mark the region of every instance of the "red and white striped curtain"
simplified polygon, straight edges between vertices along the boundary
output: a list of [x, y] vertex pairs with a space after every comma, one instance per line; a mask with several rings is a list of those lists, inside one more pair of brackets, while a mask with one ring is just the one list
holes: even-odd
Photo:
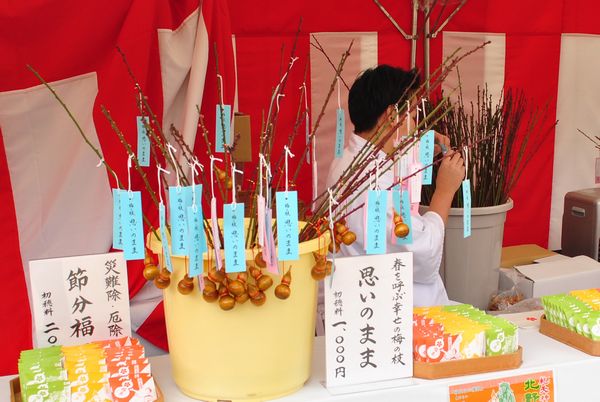
[[[102, 2], [90, 2], [84, 7], [72, 0], [40, 2], [13, 2], [0, 8], [0, 131], [0, 222], [3, 236], [0, 257], [4, 264], [5, 278], [0, 288], [4, 296], [0, 314], [5, 323], [0, 339], [3, 345], [0, 374], [14, 373], [19, 350], [30, 346], [31, 332], [24, 266], [28, 259], [108, 251], [111, 241], [110, 188], [115, 182], [103, 169], [96, 169], [97, 158], [81, 141], [80, 136], [57, 103], [24, 66], [30, 63], [54, 86], [72, 109], [87, 135], [101, 148], [106, 160], [123, 180], [126, 176], [126, 155], [99, 108], [105, 105], [131, 142], [135, 144], [136, 97], [132, 82], [115, 46], [122, 48], [138, 80], [164, 127], [175, 124], [201, 157], [206, 154], [204, 141], [194, 141], [197, 124], [196, 104], [201, 104], [207, 128], [213, 127], [217, 88], [215, 58], [218, 54], [226, 102], [251, 115], [253, 136], [255, 144], [273, 91], [290, 60], [292, 48], [297, 59], [281, 99], [274, 153], [281, 151], [295, 122], [303, 84], [307, 86], [312, 124], [315, 120], [333, 77], [333, 68], [310, 44], [313, 33], [326, 49], [335, 65], [351, 40], [356, 39], [342, 77], [349, 86], [358, 72], [379, 62], [408, 67], [411, 47], [373, 2], [358, 0], [283, 2], [200, 1], [182, 0], [131, 0], [108, 6]], [[445, 28], [445, 32], [431, 41], [431, 60], [433, 69], [455, 48], [490, 39], [492, 44], [461, 66], [461, 77], [467, 89], [487, 81], [495, 94], [505, 87], [522, 87], [535, 105], [549, 106], [549, 118], [560, 122], [533, 160], [512, 194], [516, 207], [508, 214], [504, 245], [532, 243], [559, 249], [564, 192], [593, 186], [595, 149], [576, 133], [577, 127], [593, 135], [600, 131], [597, 110], [600, 63], [600, 26], [596, 21], [600, 6], [595, 0], [553, 0], [515, 1], [470, 0]], [[130, 296], [138, 299], [134, 325], [143, 336], [166, 348], [162, 309], [155, 294], [144, 285], [139, 264], [129, 265]], [[334, 132], [336, 95], [325, 112], [317, 140], [318, 179], [320, 183], [333, 156], [329, 142]], [[411, 1], [380, 0], [402, 27], [409, 31], [411, 20]], [[296, 184], [301, 199], [308, 203], [312, 194], [312, 168], [305, 166]], [[299, 156], [306, 145], [301, 134], [291, 150]], [[341, 84], [341, 106], [346, 108], [347, 89]], [[141, 180], [133, 178], [133, 187], [142, 188]], [[296, 42], [296, 32], [302, 16], [302, 24]], [[422, 42], [416, 59], [422, 60]], [[153, 220], [157, 211], [146, 210]], [[454, 8], [450, 0], [445, 13]], [[295, 158], [291, 164], [306, 163]]]

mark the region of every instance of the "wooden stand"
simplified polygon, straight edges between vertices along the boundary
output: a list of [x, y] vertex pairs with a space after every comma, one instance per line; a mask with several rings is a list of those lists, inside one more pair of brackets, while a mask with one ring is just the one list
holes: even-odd
[[[22, 402], [21, 393], [20, 382], [19, 377], [16, 377], [10, 381], [11, 402]], [[161, 390], [155, 380], [155, 385], [157, 394], [157, 398], [154, 402], [164, 402], [164, 398]]]
[[595, 341], [593, 340], [561, 326], [555, 324], [547, 320], [543, 314], [540, 321], [540, 327], [539, 332], [558, 341], [568, 345], [590, 355], [596, 356], [600, 356], [600, 341]]
[[514, 353], [496, 356], [467, 359], [454, 360], [443, 362], [434, 363], [414, 362], [414, 377], [426, 379], [436, 379], [460, 376], [519, 368], [522, 363], [522, 347], [519, 346], [518, 350]]

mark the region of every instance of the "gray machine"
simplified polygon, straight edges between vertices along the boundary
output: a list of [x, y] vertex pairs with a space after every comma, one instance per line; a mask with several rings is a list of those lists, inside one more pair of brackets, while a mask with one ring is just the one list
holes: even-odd
[[586, 255], [599, 261], [600, 233], [600, 188], [591, 188], [570, 192], [565, 195], [562, 225], [562, 238], [561, 242], [562, 254], [569, 256]]

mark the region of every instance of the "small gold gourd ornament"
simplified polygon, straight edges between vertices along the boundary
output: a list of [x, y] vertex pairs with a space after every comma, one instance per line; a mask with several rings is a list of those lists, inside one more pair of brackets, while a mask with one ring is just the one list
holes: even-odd
[[336, 242], [338, 245], [342, 243], [348, 246], [356, 241], [356, 234], [347, 228], [345, 220], [343, 220], [335, 223], [336, 238]]
[[182, 295], [186, 295], [190, 294], [193, 290], [194, 289], [193, 278], [190, 278], [186, 273], [183, 278], [179, 281], [178, 286], [178, 290]]
[[263, 257], [262, 251], [260, 252], [259, 252], [255, 255], [254, 260], [255, 265], [259, 268], [264, 268], [266, 267], [266, 263]]
[[146, 280], [150, 281], [155, 279], [159, 273], [159, 270], [158, 266], [154, 263], [154, 259], [149, 255], [146, 255], [146, 256], [144, 260], [144, 264], [143, 275]]
[[251, 303], [257, 306], [261, 306], [265, 303], [266, 299], [266, 295], [254, 285], [252, 284], [248, 284], [248, 294], [250, 298]]
[[237, 275], [237, 281], [241, 283], [243, 287], [243, 293], [234, 296], [236, 303], [242, 304], [246, 302], [249, 298], [249, 296], [247, 292], [246, 285], [248, 275], [246, 272], [242, 272]]
[[215, 166], [214, 169], [216, 176], [219, 181], [225, 185], [226, 189], [230, 190], [232, 187], [232, 181], [231, 177], [228, 177], [226, 172], [224, 170], [220, 169]]
[[214, 267], [208, 269], [208, 277], [216, 284], [222, 283], [225, 280], [226, 276], [224, 269], [218, 270]]
[[327, 274], [326, 269], [326, 265], [327, 261], [326, 256], [315, 252], [312, 253], [315, 259], [315, 264], [311, 270], [311, 275], [314, 280], [319, 281], [325, 278]]
[[276, 297], [283, 300], [289, 298], [291, 291], [290, 287], [291, 281], [291, 269], [290, 268], [283, 276], [279, 285], [277, 285], [274, 291]]
[[401, 215], [395, 212], [394, 213], [393, 221], [394, 225], [394, 233], [396, 237], [400, 238], [404, 238], [409, 235], [410, 230], [409, 226], [405, 223], [403, 221]]
[[210, 302], [214, 302], [218, 300], [219, 295], [218, 293], [216, 284], [209, 278], [205, 276], [204, 279], [204, 288], [202, 294], [205, 301]]
[[250, 267], [249, 269], [251, 276], [255, 279], [257, 287], [263, 292], [267, 290], [268, 288], [272, 286], [273, 282], [272, 278], [268, 275], [264, 275], [261, 270], [255, 267]]
[[235, 305], [235, 300], [229, 293], [229, 291], [226, 283], [221, 283], [219, 287], [219, 304], [220, 308], [226, 311], [233, 309]]
[[170, 278], [171, 273], [165, 268], [163, 267], [155, 278], [154, 281], [155, 286], [160, 289], [164, 289], [168, 287], [170, 284], [171, 279]]

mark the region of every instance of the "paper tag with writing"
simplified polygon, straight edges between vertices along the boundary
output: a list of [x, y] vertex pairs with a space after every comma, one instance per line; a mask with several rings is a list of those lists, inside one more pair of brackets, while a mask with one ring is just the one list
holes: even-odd
[[265, 198], [261, 195], [257, 195], [257, 220], [258, 242], [259, 246], [264, 247], [265, 243]]
[[267, 270], [272, 273], [278, 274], [278, 261], [275, 243], [273, 231], [272, 212], [271, 208], [267, 208], [265, 216], [265, 241], [266, 243], [265, 248], [268, 248], [268, 255], [264, 257], [267, 264]]
[[246, 271], [245, 251], [244, 232], [244, 203], [237, 203], [235, 204], [224, 204], [223, 209], [223, 213], [224, 221], [223, 225], [224, 237], [225, 263], [225, 268], [226, 272], [242, 272]]
[[432, 177], [433, 167], [429, 165], [433, 164], [434, 150], [434, 130], [429, 130], [421, 137], [419, 150], [420, 156], [420, 161], [422, 165], [427, 167], [422, 173], [422, 185], [432, 185]]
[[471, 236], [471, 216], [472, 212], [471, 201], [471, 192], [470, 181], [471, 180], [467, 179], [462, 182], [463, 209], [463, 237], [466, 238]]
[[306, 153], [306, 161], [309, 165], [311, 162], [310, 158], [311, 160], [310, 143], [310, 128], [309, 115], [307, 111], [305, 114], [305, 145], [308, 150]]
[[192, 186], [184, 187], [171, 186], [169, 189], [169, 211], [171, 226], [171, 247], [173, 255], [186, 256], [188, 255], [188, 232], [187, 209], [192, 203]]
[[216, 262], [216, 266], [217, 270], [220, 270], [222, 266], [221, 247], [219, 234], [220, 232], [218, 224], [217, 207], [216, 202], [216, 198], [212, 196], [211, 201], [211, 227], [213, 244], [215, 255]]
[[413, 270], [412, 252], [404, 252], [371, 256], [361, 256], [336, 258], [336, 275], [332, 286], [325, 286], [326, 366], [326, 375], [327, 387], [334, 394], [336, 387], [373, 383], [373, 387], [382, 387], [381, 381], [394, 380], [413, 376], [412, 346]]
[[387, 200], [388, 192], [383, 190], [369, 190], [368, 193], [367, 219], [366, 254], [381, 254], [386, 253], [387, 248], [386, 241], [386, 227], [387, 205]]
[[147, 168], [150, 164], [150, 140], [147, 133], [146, 124], [149, 124], [149, 118], [146, 116], [137, 116], [137, 157], [139, 165]]
[[409, 185], [410, 196], [410, 200], [412, 204], [419, 204], [421, 201], [422, 176], [422, 172], [418, 172], [422, 167], [421, 163], [415, 163], [410, 166], [410, 170], [411, 174], [415, 174], [409, 179], [410, 184]]
[[55, 345], [76, 345], [88, 342], [131, 336], [131, 331], [128, 286], [127, 266], [122, 251], [113, 253], [35, 260], [29, 262], [29, 271], [33, 325], [33, 338], [35, 347], [43, 347]]
[[159, 205], [159, 220], [160, 232], [163, 254], [163, 259], [166, 267], [168, 271], [173, 272], [173, 268], [171, 258], [169, 246], [169, 240], [167, 236], [166, 223], [166, 210], [165, 205], [161, 202]]
[[113, 248], [123, 250], [123, 229], [122, 222], [123, 218], [122, 214], [120, 197], [123, 194], [127, 195], [127, 191], [116, 188], [112, 189], [113, 199]]
[[339, 108], [337, 109], [336, 130], [335, 153], [335, 158], [341, 158], [343, 154], [345, 137], [345, 114], [344, 109]]
[[[412, 244], [413, 240], [412, 231], [412, 222], [410, 204], [409, 195], [407, 190], [400, 191], [397, 185], [392, 192], [392, 196], [393, 200], [394, 210], [400, 214], [404, 223], [409, 227], [409, 234], [403, 238], [397, 237], [392, 233], [392, 234], [396, 239], [396, 244], [401, 245], [405, 245]], [[394, 228], [392, 224], [392, 232]]]
[[284, 261], [299, 260], [298, 247], [298, 233], [298, 203], [296, 191], [276, 192], [276, 207], [278, 243], [278, 260]]
[[224, 144], [231, 144], [231, 105], [224, 105], [216, 104], [216, 127], [215, 131], [216, 135], [215, 144], [215, 152], [224, 152]]
[[203, 262], [202, 255], [207, 249], [206, 239], [203, 224], [203, 219], [202, 204], [198, 201], [197, 204], [189, 207], [187, 209], [189, 244], [189, 276], [192, 277], [201, 275], [203, 271]]
[[119, 198], [120, 198], [123, 227], [123, 247], [125, 260], [137, 260], [145, 258], [143, 227], [142, 215], [141, 194], [139, 191], [124, 191]]

